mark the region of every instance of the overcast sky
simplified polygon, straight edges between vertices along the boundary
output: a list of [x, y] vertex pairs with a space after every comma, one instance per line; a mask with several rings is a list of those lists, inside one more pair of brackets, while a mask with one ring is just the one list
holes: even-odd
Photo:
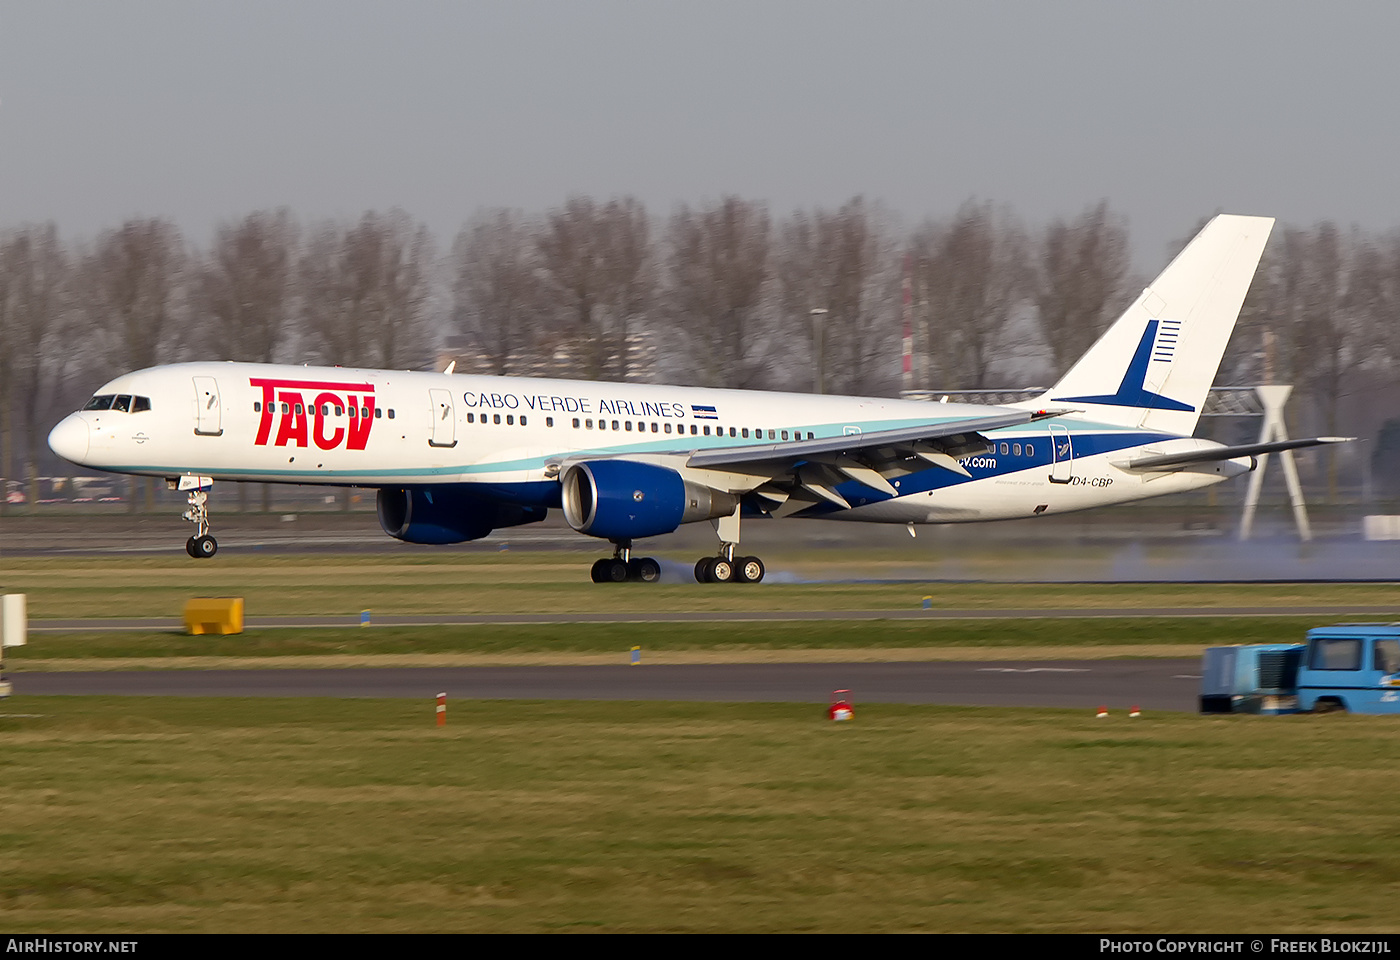
[[766, 201], [779, 216], [801, 207], [838, 205], [857, 193], [885, 204], [907, 224], [950, 214], [968, 197], [1004, 202], [1035, 226], [1104, 199], [1128, 218], [1141, 269], [1157, 269], [1169, 244], [1216, 210], [1277, 216], [1300, 226], [1325, 218], [1380, 231], [1396, 225], [1400, 4], [1384, 2], [1015, 2], [562, 2], [404, 2], [262, 0], [94, 3], [0, 0], [0, 227], [53, 218], [66, 234], [91, 235], [134, 215], [171, 217], [199, 244], [221, 220], [284, 204], [306, 220], [398, 206], [427, 222], [444, 244], [478, 208], [506, 205], [542, 212], [573, 194], [638, 196], [656, 214], [730, 194]]

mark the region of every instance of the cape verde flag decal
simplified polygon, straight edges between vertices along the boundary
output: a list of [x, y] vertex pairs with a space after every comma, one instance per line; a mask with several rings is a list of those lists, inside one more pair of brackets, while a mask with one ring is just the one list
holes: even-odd
[[718, 419], [716, 408], [712, 405], [705, 405], [691, 404], [693, 419], [706, 419], [711, 420]]

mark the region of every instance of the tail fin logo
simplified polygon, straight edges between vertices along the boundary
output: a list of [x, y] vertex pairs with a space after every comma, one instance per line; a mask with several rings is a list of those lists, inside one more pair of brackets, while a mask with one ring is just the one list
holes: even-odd
[[1174, 354], [1181, 325], [1180, 321], [1154, 319], [1149, 321], [1116, 393], [1109, 395], [1054, 397], [1055, 401], [1088, 403], [1192, 412], [1195, 407], [1147, 390], [1145, 384], [1148, 365], [1151, 361], [1169, 362]]

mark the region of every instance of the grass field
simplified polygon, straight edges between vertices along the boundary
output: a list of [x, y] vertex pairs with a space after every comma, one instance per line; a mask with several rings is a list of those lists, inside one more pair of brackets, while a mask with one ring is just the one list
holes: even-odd
[[287, 665], [369, 665], [451, 663], [562, 663], [623, 662], [633, 645], [643, 647], [647, 663], [661, 663], [803, 659], [863, 660], [1195, 656], [1203, 647], [1218, 644], [1296, 642], [1319, 620], [1314, 617], [1143, 618], [1100, 619], [762, 622], [717, 623], [497, 625], [294, 629], [257, 629], [231, 636], [189, 636], [178, 632], [34, 633], [28, 645], [7, 651], [6, 660], [11, 670]]
[[674, 583], [596, 585], [587, 581], [587, 561], [549, 554], [441, 555], [388, 559], [379, 556], [297, 555], [237, 556], [197, 564], [186, 558], [110, 557], [93, 559], [7, 558], [0, 565], [0, 592], [27, 593], [31, 618], [178, 616], [186, 599], [201, 595], [243, 595], [248, 615], [355, 615], [365, 608], [381, 614], [577, 612], [885, 610], [917, 609], [926, 595], [936, 609], [1038, 608], [1219, 607], [1326, 605], [1391, 606], [1400, 612], [1400, 589], [1392, 584], [1181, 584], [1175, 583], [997, 584], [926, 581], [878, 582], [897, 573], [872, 556], [846, 564], [859, 581], [817, 579], [831, 561], [791, 562], [787, 582], [718, 586], [684, 582], [680, 563], [668, 568]]
[[670, 931], [1395, 931], [1393, 893], [1400, 876], [1400, 772], [1389, 761], [1400, 744], [1400, 728], [1379, 717], [1204, 718], [1184, 715], [1095, 720], [1078, 712], [858, 705], [854, 723], [830, 724], [812, 706], [502, 702], [453, 710], [447, 728], [435, 729], [430, 702], [21, 698], [5, 704], [0, 924], [12, 931]]
[[[287, 555], [221, 557], [207, 564], [169, 558], [134, 557], [9, 559], [0, 565], [0, 591], [26, 593], [35, 627], [53, 618], [178, 617], [187, 598], [202, 595], [242, 595], [248, 617], [313, 614], [353, 617], [365, 608], [378, 615], [434, 613], [717, 613], [918, 610], [926, 596], [935, 610], [1031, 610], [1261, 607], [1275, 612], [1269, 617], [1122, 618], [871, 621], [504, 625], [250, 630], [236, 637], [187, 637], [174, 632], [32, 632], [30, 645], [9, 653], [11, 669], [45, 669], [165, 665], [188, 667], [217, 663], [370, 658], [416, 658], [440, 662], [466, 657], [504, 662], [595, 662], [641, 645], [652, 662], [682, 662], [684, 658], [773, 659], [778, 652], [848, 658], [978, 658], [981, 650], [1004, 656], [1190, 656], [1211, 644], [1292, 641], [1319, 622], [1316, 616], [1288, 616], [1302, 605], [1376, 610], [1331, 619], [1384, 619], [1391, 608], [1400, 616], [1400, 589], [1391, 584], [1268, 583], [1256, 584], [1014, 584], [853, 581], [783, 582], [722, 586], [679, 583], [597, 585], [585, 581], [576, 557], [540, 553], [489, 555], [438, 554], [414, 557]], [[864, 574], [883, 571], [881, 554], [871, 551], [857, 569]], [[791, 571], [807, 571], [800, 559], [788, 558]]]
[[[1201, 717], [1183, 714], [1097, 720], [1080, 712], [858, 704], [853, 724], [829, 724], [812, 705], [496, 701], [453, 706], [446, 729], [433, 727], [432, 704], [413, 701], [27, 697], [0, 702], [0, 924], [16, 932], [853, 931], [1394, 932], [1390, 899], [1400, 875], [1396, 754], [1400, 730], [1388, 717]], [[1265, 606], [1278, 616], [1240, 617], [510, 625], [253, 630], [236, 637], [186, 637], [175, 632], [31, 633], [30, 645], [6, 652], [9, 670], [326, 663], [357, 665], [460, 657], [559, 660], [623, 656], [636, 643], [649, 659], [800, 657], [1188, 655], [1206, 644], [1295, 640], [1319, 618], [1288, 615], [1297, 606], [1400, 608], [1400, 590], [1385, 584], [1025, 584], [815, 582], [823, 571], [793, 558], [785, 582], [718, 588], [687, 584], [593, 586], [576, 557], [457, 555], [415, 558], [268, 555], [194, 564], [183, 558], [3, 559], [0, 592], [28, 593], [31, 618], [176, 616], [191, 595], [244, 595], [249, 615], [449, 612], [914, 610], [926, 594], [940, 610]], [[868, 556], [870, 578], [899, 576]]]

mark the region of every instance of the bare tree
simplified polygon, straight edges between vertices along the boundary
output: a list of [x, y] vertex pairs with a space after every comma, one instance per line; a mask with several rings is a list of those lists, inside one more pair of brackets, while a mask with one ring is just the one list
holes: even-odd
[[898, 258], [881, 213], [857, 196], [837, 210], [795, 215], [784, 224], [776, 272], [786, 321], [800, 343], [805, 341], [812, 361], [814, 388], [820, 392], [881, 393], [894, 389], [897, 319]]
[[185, 253], [179, 232], [172, 222], [160, 219], [130, 220], [119, 228], [102, 234], [84, 265], [83, 301], [86, 309], [96, 321], [95, 328], [107, 343], [106, 355], [115, 368], [124, 371], [147, 368], [174, 356], [180, 336], [175, 324], [184, 279]]
[[252, 213], [236, 224], [220, 225], [212, 247], [197, 269], [196, 304], [211, 328], [210, 332], [219, 354], [226, 359], [271, 363], [291, 332], [290, 319], [292, 279], [298, 232], [287, 209]]
[[1123, 307], [1132, 286], [1128, 233], [1120, 218], [1110, 212], [1105, 200], [1070, 222], [1057, 221], [1046, 230], [1042, 242], [1034, 292], [1042, 335], [1049, 346], [1057, 373], [1061, 373], [1082, 356]]
[[497, 209], [481, 213], [458, 234], [452, 253], [454, 313], [461, 328], [470, 334], [490, 373], [497, 375], [519, 374], [521, 366], [529, 368], [539, 332], [541, 304], [538, 256], [535, 240], [536, 227], [517, 210]]
[[[38, 469], [41, 433], [39, 415], [59, 359], [59, 328], [66, 305], [69, 264], [53, 222], [41, 225], [25, 225], [0, 236], [0, 478], [14, 477], [14, 426], [13, 405], [17, 405], [24, 436], [25, 470], [31, 500], [38, 496]], [[0, 511], [4, 511], [5, 489], [0, 481]]]
[[301, 259], [299, 268], [303, 323], [312, 348], [323, 362], [348, 366], [415, 367], [427, 362], [432, 339], [428, 311], [434, 245], [426, 228], [398, 209], [384, 213], [368, 212], [352, 227], [324, 224], [314, 233]]
[[[211, 250], [203, 257], [196, 271], [195, 302], [219, 355], [226, 359], [270, 363], [291, 336], [293, 280], [298, 231], [288, 210], [254, 212], [235, 224], [225, 223], [218, 228]], [[241, 482], [238, 486], [239, 510], [247, 509], [247, 484]], [[262, 488], [263, 510], [271, 510], [271, 486], [264, 484]]]
[[575, 356], [574, 369], [592, 380], [609, 374], [625, 380], [630, 374], [629, 350], [637, 323], [644, 317], [653, 298], [654, 275], [650, 245], [650, 225], [644, 207], [632, 197], [614, 200], [600, 207], [589, 197], [571, 197], [562, 208], [550, 212], [536, 241], [549, 290], [561, 321], [565, 352]]
[[963, 385], [980, 388], [988, 386], [989, 371], [1006, 341], [1008, 329], [1030, 290], [1028, 247], [1024, 231], [1005, 210], [969, 200], [947, 224], [926, 223], [911, 239], [911, 264], [921, 327], [920, 347], [930, 355], [922, 366], [937, 377], [939, 382], [925, 382], [925, 387]]
[[671, 325], [685, 343], [694, 381], [709, 386], [753, 387], [769, 376], [763, 314], [765, 285], [769, 275], [770, 219], [764, 206], [732, 196], [698, 210], [683, 205], [671, 219], [669, 231], [669, 264], [666, 303]]
[[[1376, 353], [1379, 344], [1368, 322], [1371, 305], [1367, 303], [1367, 281], [1357, 282], [1358, 238], [1345, 238], [1329, 220], [1310, 230], [1286, 229], [1283, 238], [1282, 257], [1288, 292], [1286, 321], [1289, 335], [1293, 377], [1319, 409], [1326, 433], [1337, 435], [1339, 402], [1354, 374]], [[1338, 461], [1334, 450], [1329, 457], [1328, 482], [1330, 496], [1336, 497], [1338, 482]]]
[[[105, 348], [100, 364], [110, 372], [112, 365], [123, 372], [150, 367], [175, 357], [184, 331], [177, 324], [183, 304], [186, 256], [182, 240], [174, 223], [160, 219], [137, 219], [101, 235], [83, 265], [81, 283], [82, 306], [86, 313], [85, 325]], [[146, 508], [153, 507], [154, 487], [148, 480], [144, 485]], [[136, 479], [129, 485], [131, 510], [136, 511]]]

